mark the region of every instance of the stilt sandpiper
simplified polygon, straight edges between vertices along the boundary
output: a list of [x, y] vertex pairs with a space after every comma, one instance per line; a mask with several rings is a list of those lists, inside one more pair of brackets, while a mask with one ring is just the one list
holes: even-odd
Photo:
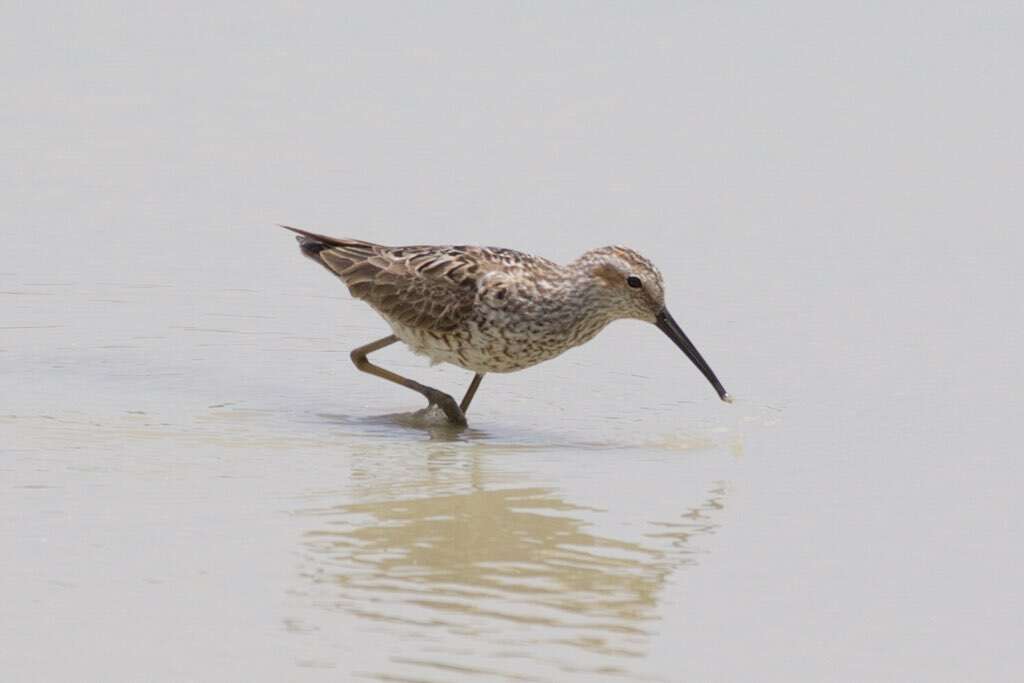
[[[631, 318], [653, 323], [679, 347], [708, 380], [723, 401], [732, 401], [712, 370], [666, 309], [662, 276], [652, 263], [634, 250], [617, 245], [590, 250], [567, 266], [509, 249], [472, 246], [417, 246], [389, 247], [363, 241], [330, 237], [282, 225], [295, 233], [303, 253], [342, 280], [353, 296], [366, 302], [391, 326], [392, 334], [351, 351], [352, 362], [361, 370], [414, 390], [443, 411], [451, 424], [466, 425], [465, 415], [485, 373], [513, 372], [538, 364], [590, 340], [614, 319]], [[462, 401], [371, 363], [368, 354], [401, 340], [415, 353], [427, 356], [433, 363], [447, 362], [475, 373]]]

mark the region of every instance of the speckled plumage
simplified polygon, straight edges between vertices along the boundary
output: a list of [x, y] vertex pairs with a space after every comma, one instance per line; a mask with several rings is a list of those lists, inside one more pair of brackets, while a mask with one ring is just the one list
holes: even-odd
[[[630, 248], [615, 246], [593, 249], [567, 265], [510, 249], [473, 246], [414, 246], [388, 247], [358, 240], [334, 238], [288, 227], [297, 234], [303, 252], [342, 280], [353, 296], [368, 303], [390, 324], [395, 336], [415, 352], [426, 356], [434, 363], [450, 363], [479, 374], [518, 371], [554, 357], [589, 340], [616, 318], [635, 318], [657, 324], [659, 312], [664, 312], [663, 278], [651, 262]], [[629, 277], [641, 284], [627, 285]]]

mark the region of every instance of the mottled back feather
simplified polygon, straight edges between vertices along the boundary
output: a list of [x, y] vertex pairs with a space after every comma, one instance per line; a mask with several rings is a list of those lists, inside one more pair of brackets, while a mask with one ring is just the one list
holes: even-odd
[[287, 228], [300, 234], [302, 239], [316, 243], [317, 249], [306, 254], [318, 260], [344, 282], [353, 296], [365, 301], [387, 318], [409, 327], [437, 332], [453, 330], [471, 316], [478, 293], [480, 281], [488, 272], [520, 263], [522, 259], [533, 260], [542, 266], [555, 266], [546, 260], [505, 249], [470, 246], [417, 246], [389, 247], [362, 241], [333, 238], [293, 228]]

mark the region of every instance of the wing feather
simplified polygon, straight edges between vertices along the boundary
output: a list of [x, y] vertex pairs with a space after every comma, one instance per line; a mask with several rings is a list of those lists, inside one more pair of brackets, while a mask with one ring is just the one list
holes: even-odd
[[456, 328], [471, 315], [477, 292], [477, 275], [481, 270], [477, 262], [485, 253], [477, 248], [433, 247], [409, 247], [391, 248], [365, 243], [347, 243], [338, 239], [337, 244], [318, 253], [323, 262], [345, 282], [353, 296], [367, 302], [386, 317], [407, 326], [437, 332], [443, 332]]
[[331, 237], [288, 226], [281, 226], [298, 234], [303, 252], [342, 279], [354, 297], [366, 301], [387, 319], [435, 334], [457, 328], [472, 316], [477, 298], [482, 294], [484, 280], [491, 271], [500, 271], [510, 278], [515, 273], [548, 271], [557, 277], [560, 266], [542, 258], [503, 248], [467, 246], [415, 246], [389, 247], [359, 240]]

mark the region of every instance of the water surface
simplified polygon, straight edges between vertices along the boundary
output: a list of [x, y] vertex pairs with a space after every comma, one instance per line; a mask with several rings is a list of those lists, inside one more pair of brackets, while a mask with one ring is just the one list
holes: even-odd
[[[716, 7], [495, 9], [470, 16], [455, 6], [319, 12], [278, 5], [141, 11], [130, 6], [16, 10], [10, 73], [0, 253], [0, 670], [6, 680], [375, 680], [379, 681], [1016, 680], [1021, 669], [1019, 396], [1022, 383], [1019, 210], [1019, 11], [881, 8], [733, 10]], [[624, 242], [651, 256], [664, 271], [671, 310], [737, 400], [724, 405], [680, 352], [651, 325], [619, 321], [586, 346], [523, 373], [485, 377], [463, 432], [414, 415], [423, 399], [353, 369], [347, 352], [389, 332], [377, 317], [301, 254], [277, 222], [387, 243], [477, 243], [521, 248], [564, 262], [593, 246]], [[452, 367], [432, 367], [396, 345], [374, 356], [383, 365], [459, 396], [471, 375]]]

